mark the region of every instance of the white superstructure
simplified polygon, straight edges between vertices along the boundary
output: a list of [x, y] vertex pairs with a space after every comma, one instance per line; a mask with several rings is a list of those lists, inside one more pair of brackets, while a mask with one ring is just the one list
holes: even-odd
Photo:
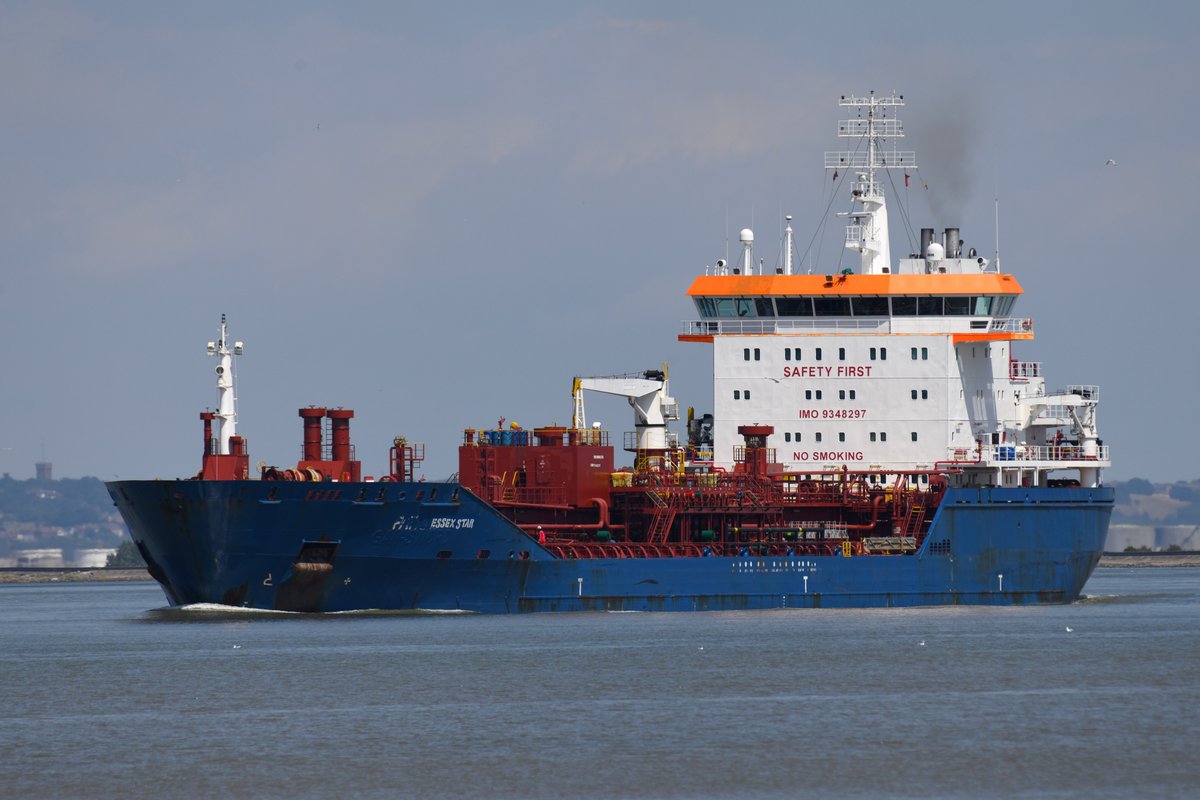
[[219, 340], [215, 342], [211, 341], [207, 343], [207, 355], [220, 358], [216, 368], [218, 396], [218, 410], [214, 416], [220, 421], [219, 442], [219, 455], [230, 455], [230, 438], [236, 435], [236, 402], [233, 363], [233, 356], [243, 354], [243, 342], [235, 341], [231, 349], [227, 343], [227, 326], [226, 317], [223, 313], [221, 317]]
[[770, 443], [786, 469], [803, 472], [842, 469], [898, 472], [948, 469], [965, 485], [1046, 485], [1051, 478], [1077, 478], [1084, 485], [1097, 485], [1109, 459], [1096, 428], [1097, 386], [1048, 389], [1039, 363], [1017, 360], [1013, 343], [1034, 339], [1033, 320], [1014, 315], [1014, 305], [1022, 290], [1016, 279], [970, 249], [964, 254], [957, 228], [922, 229], [920, 253], [891, 263], [885, 193], [878, 177], [885, 168], [916, 169], [915, 153], [887, 146], [904, 132], [899, 120], [887, 115], [904, 101], [902, 96], [877, 97], [842, 97], [841, 105], [859, 109], [863, 117], [839, 123], [839, 135], [859, 140], [856, 150], [826, 154], [826, 168], [849, 177], [851, 200], [845, 244], [862, 256], [858, 273], [791, 274], [789, 217], [784, 265], [774, 275], [753, 274], [747, 253], [740, 269], [731, 270], [722, 262], [690, 287], [701, 319], [685, 322], [680, 340], [709, 342], [713, 345], [714, 399], [711, 441], [694, 441], [720, 467], [731, 467], [740, 425], [773, 425]]

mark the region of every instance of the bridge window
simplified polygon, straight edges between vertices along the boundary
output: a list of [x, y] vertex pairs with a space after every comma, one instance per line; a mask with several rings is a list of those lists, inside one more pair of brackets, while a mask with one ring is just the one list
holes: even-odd
[[984, 316], [989, 315], [993, 298], [986, 296], [972, 298], [974, 299], [974, 308], [973, 315], [978, 316]]
[[779, 316], [784, 317], [809, 317], [813, 315], [813, 310], [811, 298], [805, 297], [780, 297], [775, 299], [776, 308]]
[[888, 316], [889, 312], [888, 297], [858, 297], [852, 299], [852, 307], [854, 316], [858, 317], [879, 316]]
[[833, 296], [831, 297], [819, 297], [813, 298], [815, 316], [824, 317], [851, 316], [850, 305], [850, 301], [848, 297], [841, 297]]
[[951, 296], [945, 298], [944, 307], [944, 313], [948, 316], [963, 316], [970, 315], [972, 310], [974, 298], [969, 297]]
[[917, 313], [917, 298], [913, 297], [893, 297], [891, 301], [892, 311], [893, 316], [915, 316]]
[[917, 297], [917, 313], [922, 316], [941, 316], [943, 313], [943, 297]]

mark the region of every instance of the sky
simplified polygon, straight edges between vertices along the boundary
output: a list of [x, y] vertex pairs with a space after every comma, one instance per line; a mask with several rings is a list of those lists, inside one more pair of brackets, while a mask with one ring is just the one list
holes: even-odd
[[[689, 2], [50, 2], [0, 2], [0, 420], [0, 472], [27, 479], [44, 458], [58, 477], [185, 477], [199, 470], [202, 436], [198, 413], [217, 404], [213, 359], [204, 354], [224, 312], [246, 353], [237, 360], [239, 433], [247, 437], [252, 461], [290, 466], [301, 454], [301, 405], [355, 408], [352, 434], [366, 474], [383, 473], [394, 436], [425, 442], [430, 479], [454, 473], [463, 429], [491, 427], [501, 416], [529, 427], [571, 420], [571, 377], [643, 371], [669, 361], [672, 391], [682, 408], [712, 409], [710, 348], [676, 341], [681, 321], [695, 317], [685, 289], [750, 227], [768, 267], [777, 261], [783, 214], [793, 214], [797, 248], [814, 272], [848, 265], [822, 154], [837, 149], [838, 96], [895, 91], [905, 96], [903, 148], [916, 151], [922, 184], [899, 199], [914, 228], [959, 226], [968, 247], [994, 253], [998, 202], [1000, 262], [1027, 290], [1015, 313], [1035, 319], [1037, 340], [1014, 347], [1018, 359], [1041, 361], [1050, 387], [1099, 384], [1101, 437], [1113, 450], [1108, 479], [1200, 479], [1191, 401], [1200, 396], [1193, 303], [1199, 287], [1194, 228], [1200, 218], [1199, 101], [1186, 93], [1200, 75], [1200, 4], [1099, 2], [840, 4]], [[616, 433], [633, 427], [624, 400], [589, 396], [588, 415]], [[893, 255], [906, 253], [908, 235], [892, 212]]]

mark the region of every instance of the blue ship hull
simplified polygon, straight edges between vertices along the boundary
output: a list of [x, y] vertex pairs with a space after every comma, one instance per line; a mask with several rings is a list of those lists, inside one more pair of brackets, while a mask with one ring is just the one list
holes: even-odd
[[118, 481], [107, 485], [149, 567], [173, 605], [213, 603], [262, 609], [321, 612], [369, 609], [412, 609], [505, 612], [606, 610], [671, 611], [784, 608], [889, 607], [971, 604], [998, 605], [1075, 601], [1102, 554], [1115, 493], [1109, 488], [949, 489], [919, 550], [909, 555], [571, 559], [557, 558], [474, 495], [455, 484], [317, 484], [232, 481]]

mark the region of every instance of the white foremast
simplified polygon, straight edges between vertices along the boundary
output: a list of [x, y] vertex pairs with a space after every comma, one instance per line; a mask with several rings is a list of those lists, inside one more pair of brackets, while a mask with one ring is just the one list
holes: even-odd
[[891, 270], [888, 222], [884, 188], [877, 181], [876, 172], [882, 170], [916, 168], [915, 151], [896, 151], [894, 141], [889, 149], [885, 149], [884, 140], [904, 138], [903, 126], [898, 119], [888, 117], [888, 108], [904, 105], [903, 96], [894, 94], [877, 98], [872, 90], [866, 97], [841, 96], [839, 106], [859, 108], [859, 118], [839, 121], [838, 138], [855, 138], [863, 143], [854, 151], [825, 152], [826, 170], [833, 170], [835, 179], [843, 172], [853, 172], [852, 200], [862, 207], [837, 216], [850, 218], [846, 230], [845, 248], [859, 251], [861, 258], [861, 274], [888, 274]]
[[220, 420], [219, 447], [219, 455], [230, 455], [230, 438], [236, 435], [236, 401], [234, 381], [233, 355], [243, 355], [243, 341], [234, 341], [232, 349], [228, 346], [226, 315], [222, 313], [221, 320], [219, 341], [207, 343], [207, 355], [219, 357], [219, 363], [216, 369], [219, 406], [215, 416]]

